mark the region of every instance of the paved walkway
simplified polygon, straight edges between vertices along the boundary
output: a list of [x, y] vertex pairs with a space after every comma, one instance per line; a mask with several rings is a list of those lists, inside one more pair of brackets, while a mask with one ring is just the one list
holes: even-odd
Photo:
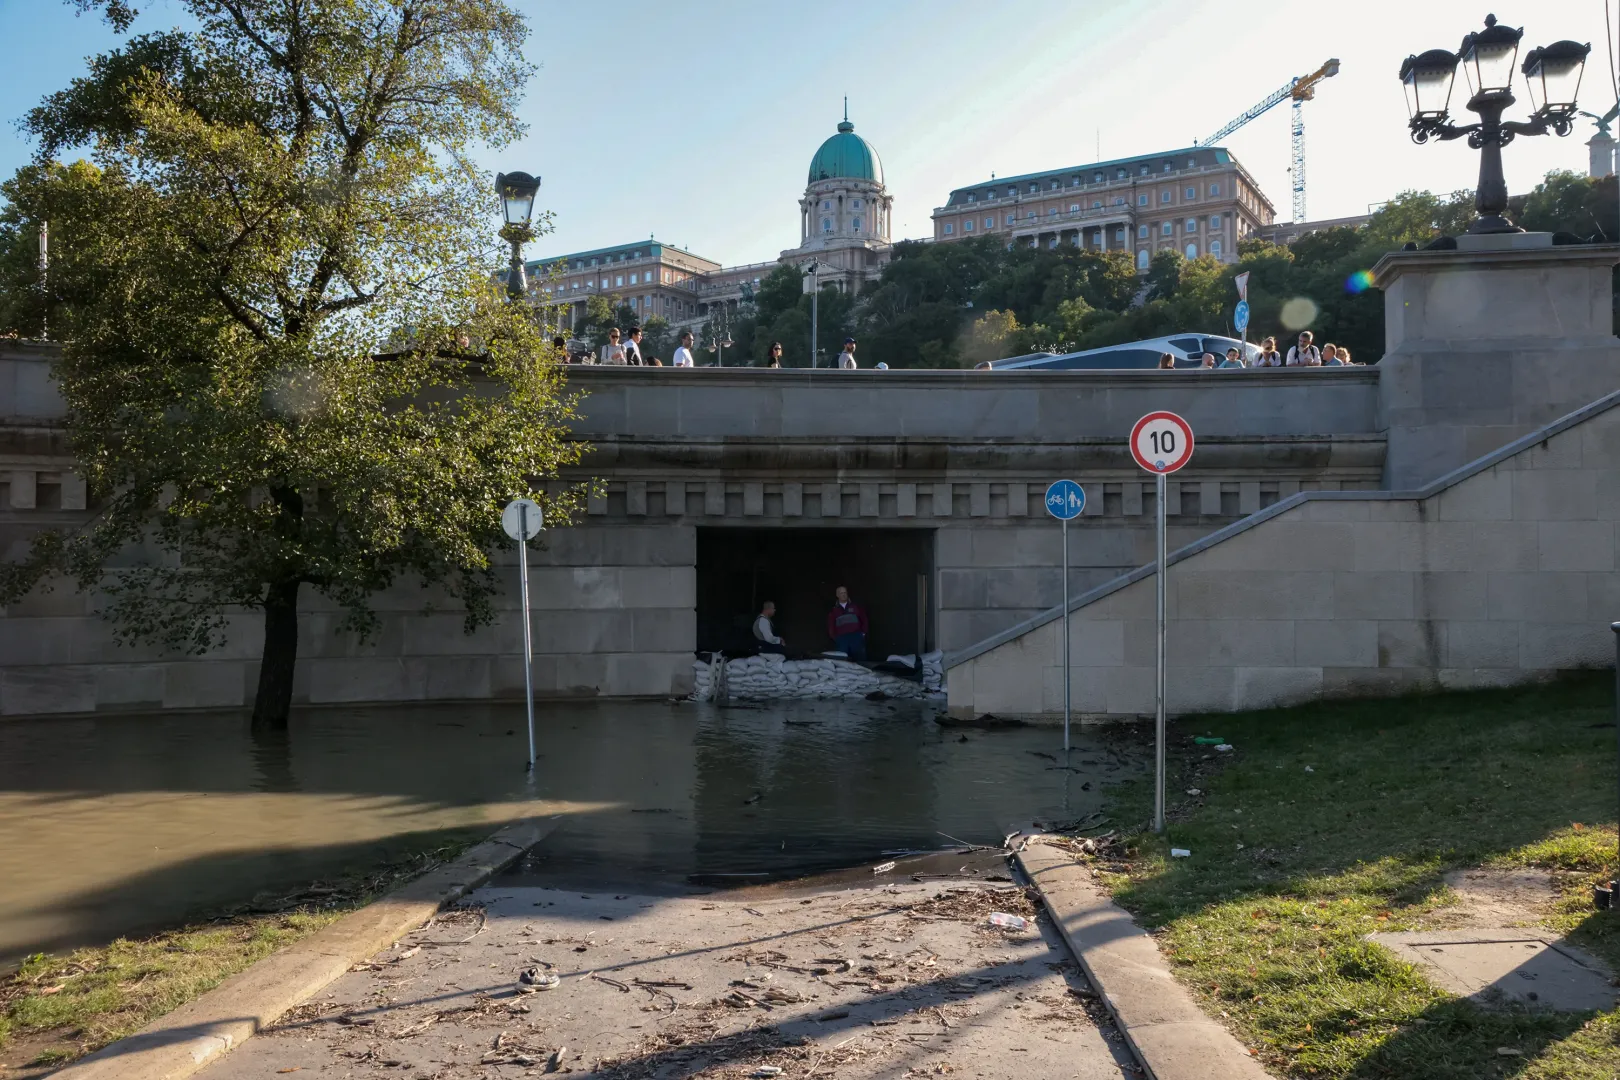
[[[429, 927], [353, 970], [268, 1030], [199, 1075], [206, 1080], [259, 1080], [280, 1075], [491, 1079], [557, 1072], [616, 1080], [704, 1077], [716, 1080], [756, 1076], [864, 1078], [918, 1076], [1134, 1080], [1141, 1075], [1051, 923], [1019, 888], [903, 881], [890, 887], [674, 899], [515, 887], [481, 889]], [[515, 987], [525, 967], [560, 977], [556, 989], [521, 995]], [[995, 929], [987, 920], [992, 910], [1020, 914], [1032, 921], [1023, 931]]]

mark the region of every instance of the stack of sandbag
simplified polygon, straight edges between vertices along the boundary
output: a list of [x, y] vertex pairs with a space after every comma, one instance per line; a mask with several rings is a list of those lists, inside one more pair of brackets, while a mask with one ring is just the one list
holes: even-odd
[[[865, 697], [878, 691], [890, 698], [918, 699], [930, 695], [926, 674], [923, 683], [870, 670], [862, 665], [844, 660], [831, 659], [787, 660], [778, 655], [767, 654], [728, 661], [700, 659], [695, 664], [693, 701], [715, 700], [717, 689], [723, 686], [727, 698], [733, 700], [767, 700]], [[934, 693], [939, 686], [938, 663], [936, 659]]]
[[943, 655], [939, 650], [925, 654], [921, 657], [922, 667], [922, 684], [925, 690], [931, 693], [938, 693], [943, 690], [944, 682]]

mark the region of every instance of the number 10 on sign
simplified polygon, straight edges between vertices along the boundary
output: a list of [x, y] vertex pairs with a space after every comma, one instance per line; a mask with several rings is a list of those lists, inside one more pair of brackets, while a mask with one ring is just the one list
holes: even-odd
[[1156, 476], [1155, 514], [1156, 518], [1156, 677], [1155, 832], [1164, 832], [1165, 780], [1165, 721], [1166, 523], [1166, 475], [1183, 467], [1190, 459], [1195, 444], [1192, 429], [1184, 419], [1171, 412], [1160, 411], [1147, 414], [1134, 425], [1130, 437], [1130, 451], [1138, 465]]

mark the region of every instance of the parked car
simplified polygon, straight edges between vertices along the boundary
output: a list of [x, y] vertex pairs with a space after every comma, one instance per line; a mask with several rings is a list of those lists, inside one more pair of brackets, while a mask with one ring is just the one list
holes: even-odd
[[[1176, 368], [1198, 368], [1206, 351], [1223, 360], [1227, 349], [1242, 346], [1240, 340], [1222, 336], [1187, 333], [1065, 354], [1036, 354], [1014, 357], [991, 362], [991, 370], [1093, 370], [1157, 368], [1162, 354], [1169, 353], [1176, 357]], [[1259, 347], [1251, 342], [1246, 350], [1247, 362], [1252, 363], [1260, 354]]]

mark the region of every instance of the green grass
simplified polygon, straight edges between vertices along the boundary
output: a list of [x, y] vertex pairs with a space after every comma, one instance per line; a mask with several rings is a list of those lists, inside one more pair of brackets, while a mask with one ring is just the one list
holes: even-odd
[[[1620, 916], [1593, 912], [1588, 887], [1616, 872], [1616, 737], [1614, 721], [1613, 675], [1600, 675], [1532, 689], [1425, 696], [1389, 701], [1322, 704], [1269, 712], [1191, 718], [1176, 725], [1168, 766], [1171, 813], [1166, 838], [1144, 832], [1126, 842], [1135, 855], [1110, 881], [1116, 899], [1157, 935], [1174, 969], [1211, 1013], [1224, 1017], [1274, 1073], [1292, 1077], [1379, 1077], [1451, 1080], [1512, 1076], [1590, 1080], [1620, 1076], [1620, 1015], [1487, 1013], [1432, 988], [1413, 968], [1362, 938], [1370, 932], [1419, 928], [1449, 897], [1441, 876], [1450, 869], [1493, 864], [1558, 868], [1565, 893], [1549, 922], [1620, 969]], [[1151, 778], [1123, 790], [1118, 821], [1150, 819]], [[1226, 755], [1192, 744], [1194, 735], [1221, 735], [1238, 748]], [[1169, 846], [1191, 849], [1191, 859], [1168, 859]]]
[[282, 898], [258, 898], [243, 910], [139, 939], [124, 939], [63, 954], [35, 954], [0, 982], [0, 1048], [17, 1037], [49, 1035], [52, 1043], [30, 1062], [35, 1065], [65, 1063], [136, 1031], [152, 1020], [192, 1000], [263, 957], [314, 932], [439, 863], [455, 857], [483, 837], [481, 831], [426, 834], [418, 851], [394, 849], [394, 861], [357, 869], [341, 879], [317, 883]]

